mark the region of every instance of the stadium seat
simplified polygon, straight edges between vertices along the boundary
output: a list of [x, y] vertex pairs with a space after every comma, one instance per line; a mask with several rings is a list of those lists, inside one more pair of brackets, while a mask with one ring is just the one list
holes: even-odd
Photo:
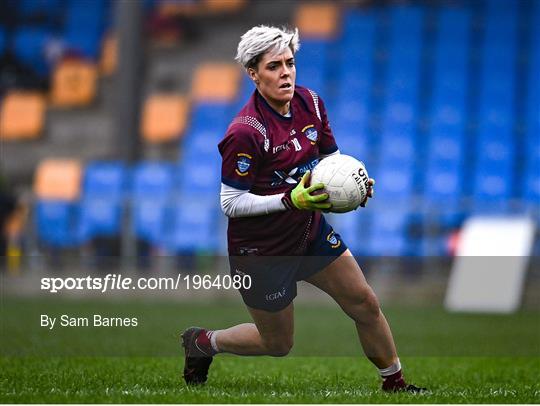
[[224, 132], [232, 119], [232, 114], [237, 113], [231, 111], [230, 104], [221, 102], [198, 102], [193, 104], [191, 114], [189, 129], [190, 132], [209, 131], [217, 132], [217, 133], [214, 139], [221, 139], [224, 134]]
[[203, 0], [203, 5], [202, 6], [205, 12], [211, 14], [219, 14], [237, 12], [241, 10], [246, 4], [246, 0], [229, 0], [225, 1], [219, 0]]
[[179, 200], [173, 209], [172, 224], [167, 240], [167, 248], [174, 253], [184, 253], [196, 251], [203, 251], [212, 252], [216, 250], [218, 241], [216, 231], [218, 223], [217, 213], [215, 209], [219, 204], [219, 197], [216, 193], [209, 195], [205, 194], [201, 195], [194, 193], [190, 193]]
[[48, 247], [65, 248], [75, 247], [79, 245], [77, 221], [78, 217], [78, 208], [76, 203], [62, 200], [38, 200], [35, 207], [35, 223], [39, 240]]
[[52, 23], [62, 12], [63, 5], [61, 0], [19, 0], [17, 3], [17, 9], [19, 16], [23, 17], [24, 20], [39, 21], [42, 23]]
[[195, 102], [232, 102], [236, 97], [238, 92], [240, 81], [240, 70], [236, 65], [223, 63], [207, 63], [199, 66], [196, 70], [193, 76], [191, 94]]
[[81, 189], [82, 169], [81, 163], [75, 159], [46, 159], [39, 164], [36, 170], [34, 182], [34, 192], [38, 199], [47, 200], [75, 201], [79, 198]]
[[64, 248], [74, 247], [80, 244], [81, 240], [78, 227], [79, 213], [78, 199], [80, 195], [81, 175], [82, 171], [80, 162], [72, 159], [49, 159], [41, 162], [36, 170], [34, 186], [34, 191], [37, 201], [35, 207], [35, 215], [38, 238], [46, 245], [51, 247]]
[[396, 165], [388, 164], [382, 165], [369, 174], [373, 177], [377, 180], [377, 201], [381, 204], [390, 206], [395, 204], [406, 205], [410, 202], [413, 192], [413, 165], [411, 161], [407, 164]]
[[372, 256], [387, 256], [391, 257], [398, 256], [407, 256], [411, 254], [410, 245], [407, 236], [407, 229], [410, 215], [404, 207], [397, 208], [395, 207], [389, 208], [388, 206], [385, 208], [380, 208], [371, 212], [366, 211], [366, 216], [368, 216], [371, 224], [365, 246], [367, 255]]
[[123, 163], [111, 161], [109, 162], [95, 162], [89, 163], [86, 167], [83, 186], [83, 191], [80, 206], [80, 211], [81, 215], [79, 224], [83, 238], [88, 239], [100, 236], [106, 236], [119, 235], [121, 231], [124, 202], [124, 196], [127, 179], [127, 172]]
[[84, 195], [99, 196], [105, 196], [111, 199], [118, 200], [123, 198], [128, 181], [127, 176], [127, 169], [123, 162], [117, 161], [94, 161], [86, 164], [83, 188]]
[[109, 76], [113, 74], [116, 70], [118, 61], [118, 39], [115, 35], [111, 34], [105, 37], [102, 44], [101, 56], [99, 64], [99, 69], [101, 74], [105, 76]]
[[328, 39], [336, 36], [340, 17], [340, 11], [337, 5], [328, 2], [326, 3], [305, 3], [298, 6], [295, 17], [295, 25], [299, 30], [302, 38], [323, 38]]
[[121, 201], [108, 199], [106, 196], [84, 196], [80, 202], [80, 209], [79, 230], [81, 241], [87, 241], [97, 237], [107, 237], [120, 235], [122, 224], [123, 206]]
[[43, 129], [45, 118], [45, 111], [46, 105], [45, 98], [41, 93], [35, 92], [30, 92], [12, 91], [6, 95], [1, 104], [0, 117], [0, 137], [1, 141], [28, 139], [39, 137]]
[[170, 163], [154, 161], [156, 162], [142, 162], [136, 165], [133, 171], [133, 178], [131, 191], [132, 205], [132, 213], [133, 229], [136, 236], [141, 239], [149, 243], [159, 245], [163, 244], [164, 233], [167, 223], [170, 219], [170, 211], [174, 203], [175, 195], [175, 189], [176, 167]]
[[176, 140], [182, 136], [185, 130], [188, 112], [188, 103], [186, 98], [180, 95], [166, 94], [154, 94], [147, 99], [144, 105], [141, 127], [141, 132], [144, 139], [150, 143], [161, 143]]
[[93, 102], [96, 94], [97, 78], [97, 73], [95, 65], [89, 62], [78, 60], [66, 60], [57, 65], [53, 74], [51, 98], [53, 104], [59, 107], [68, 107], [85, 106]]
[[329, 91], [326, 87], [327, 83], [329, 63], [329, 55], [333, 42], [326, 39], [308, 39], [302, 42], [302, 50], [295, 57], [297, 69], [297, 84], [310, 88], [325, 98]]
[[49, 71], [49, 66], [46, 61], [45, 56], [46, 46], [53, 37], [53, 35], [47, 29], [30, 27], [21, 27], [15, 32], [12, 45], [17, 59], [23, 63], [27, 67], [31, 68], [42, 76], [46, 76]]
[[67, 4], [65, 8], [65, 22], [63, 35], [63, 39], [67, 48], [72, 52], [89, 59], [95, 61], [97, 60], [103, 32], [104, 28], [105, 14], [108, 4], [115, 4], [104, 0], [95, 0], [91, 2], [79, 1], [72, 1]]
[[0, 56], [2, 56], [3, 55], [5, 50], [6, 50], [7, 39], [7, 35], [5, 31], [4, 27], [0, 26]]
[[205, 195], [218, 195], [220, 184], [220, 160], [219, 155], [216, 150], [214, 155], [204, 155], [192, 154], [185, 156], [180, 165], [181, 169], [179, 179], [179, 190], [183, 195], [190, 193]]

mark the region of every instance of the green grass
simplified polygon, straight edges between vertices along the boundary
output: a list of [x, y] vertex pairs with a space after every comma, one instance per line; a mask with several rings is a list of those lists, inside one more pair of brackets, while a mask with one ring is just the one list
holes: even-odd
[[[182, 363], [176, 333], [192, 324], [221, 327], [248, 320], [248, 315], [240, 303], [220, 303], [187, 306], [183, 304], [164, 302], [124, 302], [21, 299], [3, 299], [1, 316], [0, 403], [333, 403], [540, 403], [540, 313], [522, 312], [512, 316], [446, 314], [441, 308], [387, 308], [385, 312], [393, 328], [408, 380], [431, 389], [429, 395], [381, 394], [375, 369], [361, 354], [352, 324], [336, 307], [296, 306], [295, 349], [287, 358], [218, 356], [213, 363], [208, 384], [197, 388], [186, 387], [181, 378]], [[78, 315], [98, 313], [139, 317], [140, 325], [136, 328], [79, 328], [48, 331], [39, 327], [39, 315], [43, 313], [56, 315], [63, 313]], [[336, 330], [343, 339], [335, 345]]]

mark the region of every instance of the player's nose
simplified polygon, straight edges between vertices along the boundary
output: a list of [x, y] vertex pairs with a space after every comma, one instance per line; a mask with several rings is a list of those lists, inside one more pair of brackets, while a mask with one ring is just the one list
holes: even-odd
[[290, 69], [287, 65], [288, 64], [284, 64], [283, 67], [282, 72], [282, 76], [289, 76], [291, 72]]

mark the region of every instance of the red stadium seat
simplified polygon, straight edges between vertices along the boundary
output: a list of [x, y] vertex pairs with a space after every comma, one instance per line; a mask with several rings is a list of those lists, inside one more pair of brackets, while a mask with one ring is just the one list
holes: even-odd
[[308, 38], [327, 39], [335, 37], [339, 26], [340, 10], [336, 4], [332, 3], [307, 3], [305, 4], [300, 4], [296, 11], [295, 24], [298, 28], [303, 38]]
[[96, 93], [97, 70], [94, 64], [89, 62], [78, 60], [66, 60], [58, 65], [53, 73], [52, 86], [52, 95], [51, 93], [52, 102], [55, 106], [64, 107], [84, 106], [89, 104], [94, 100]]
[[40, 163], [36, 171], [34, 183], [34, 191], [37, 198], [41, 200], [50, 200], [73, 201], [77, 200], [80, 194], [82, 174], [82, 165], [80, 161], [73, 159], [46, 159]]
[[46, 105], [45, 98], [41, 93], [35, 92], [27, 92], [13, 91], [6, 96], [2, 104], [0, 112], [0, 137], [1, 141], [12, 140], [29, 139], [38, 137], [43, 129]]
[[186, 127], [186, 123], [188, 114], [188, 103], [186, 98], [179, 95], [161, 94], [157, 94], [149, 97], [145, 103], [142, 117], [141, 128], [141, 132], [144, 139], [151, 143], [160, 143], [178, 139], [183, 133]]
[[100, 71], [104, 76], [108, 76], [112, 74], [116, 71], [117, 66], [118, 50], [118, 41], [116, 36], [111, 34], [106, 36], [105, 40], [103, 41], [102, 52], [100, 61], [99, 66]]
[[199, 66], [194, 75], [192, 85], [192, 93], [193, 99], [197, 102], [231, 102], [236, 96], [239, 88], [240, 80], [240, 69], [235, 64], [221, 63], [207, 63]]

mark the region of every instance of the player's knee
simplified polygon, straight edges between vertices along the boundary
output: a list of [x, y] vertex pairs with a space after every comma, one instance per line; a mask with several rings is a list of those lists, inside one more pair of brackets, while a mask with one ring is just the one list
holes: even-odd
[[268, 355], [276, 357], [282, 357], [288, 355], [291, 350], [293, 346], [293, 341], [292, 336], [291, 338], [276, 340], [269, 340], [265, 341], [265, 345], [267, 350]]
[[350, 299], [347, 313], [358, 323], [366, 324], [370, 324], [375, 321], [380, 317], [380, 304], [375, 294], [371, 289], [367, 289], [366, 291]]
[[378, 319], [380, 316], [380, 305], [378, 299], [373, 291], [370, 288], [365, 297], [361, 300], [362, 314], [366, 322], [371, 322]]

